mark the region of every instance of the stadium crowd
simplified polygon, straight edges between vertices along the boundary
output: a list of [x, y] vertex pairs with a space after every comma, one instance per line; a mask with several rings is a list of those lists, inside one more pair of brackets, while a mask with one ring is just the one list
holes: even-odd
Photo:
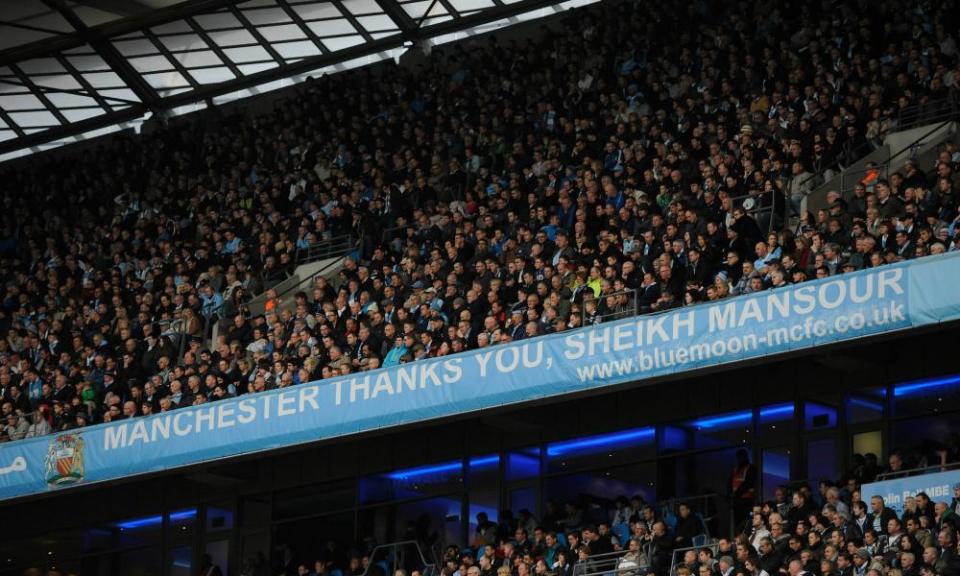
[[[899, 109], [957, 95], [960, 78], [956, 1], [919, 4], [905, 1], [811, 3], [667, 2], [603, 3], [568, 15], [552, 33], [502, 45], [494, 36], [436, 51], [415, 70], [388, 64], [310, 80], [266, 114], [216, 109], [70, 156], [54, 156], [4, 173], [0, 268], [5, 290], [0, 311], [0, 389], [4, 438], [13, 440], [532, 337], [634, 313], [651, 313], [960, 248], [958, 150], [946, 144], [934, 165], [909, 164], [888, 179], [864, 182], [848, 197], [831, 194], [829, 209], [799, 214], [816, 178], [863, 153], [897, 122]], [[267, 292], [296, 262], [297, 250], [347, 233], [360, 240], [360, 249], [333, 281], [324, 279], [293, 297]], [[274, 309], [249, 318], [247, 301], [266, 291]], [[224, 322], [217, 339], [208, 345], [207, 319]]]
[[[889, 507], [881, 496], [861, 493], [861, 487], [882, 472], [889, 478], [909, 473], [906, 455], [895, 451], [889, 457], [889, 467], [879, 467], [873, 454], [855, 457], [855, 465], [838, 481], [823, 480], [814, 488], [805, 482], [776, 487], [770, 501], [758, 499], [758, 472], [742, 451], [730, 477], [728, 497], [747, 504], [735, 517], [733, 533], [722, 527], [723, 538], [709, 538], [711, 530], [686, 500], [662, 507], [640, 495], [616, 497], [605, 510], [594, 499], [588, 508], [578, 502], [550, 503], [540, 520], [525, 509], [514, 515], [507, 509], [495, 523], [483, 511], [477, 515], [471, 543], [463, 548], [450, 544], [438, 558], [438, 576], [647, 576], [954, 576], [960, 573], [957, 531], [960, 526], [960, 484], [953, 486], [953, 493], [935, 502], [925, 491], [905, 498], [899, 511]], [[386, 565], [377, 565], [369, 544], [349, 550], [330, 545], [312, 564], [292, 560], [285, 566], [275, 565], [273, 573], [307, 576], [355, 576], [382, 573]], [[438, 537], [427, 521], [417, 521], [401, 540], [418, 542], [423, 550], [435, 549]], [[402, 566], [393, 576], [404, 576], [422, 566]], [[258, 573], [255, 563], [247, 566], [250, 576]]]

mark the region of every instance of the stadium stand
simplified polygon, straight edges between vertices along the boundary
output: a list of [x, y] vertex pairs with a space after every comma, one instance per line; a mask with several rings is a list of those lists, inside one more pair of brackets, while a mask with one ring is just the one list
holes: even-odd
[[[744, 11], [718, 5], [624, 4], [596, 7], [563, 22], [566, 32], [503, 47], [492, 37], [430, 59], [416, 72], [393, 66], [326, 76], [297, 90], [267, 115], [209, 112], [188, 123], [8, 172], [3, 180], [6, 219], [2, 266], [6, 285], [2, 321], [4, 439], [11, 440], [508, 342], [639, 313], [655, 312], [958, 249], [957, 146], [946, 141], [930, 165], [914, 161], [888, 179], [865, 179], [848, 198], [835, 192], [824, 210], [797, 216], [813, 177], [843, 166], [896, 126], [903, 110], [917, 105], [953, 106], [960, 70], [946, 5], [915, 15], [912, 26], [885, 24], [880, 15], [906, 14], [908, 2], [883, 2], [876, 17], [859, 17], [855, 3], [841, 3], [828, 10], [771, 4]], [[332, 282], [318, 276], [296, 293], [269, 290], [293, 271], [302, 250], [349, 235], [359, 245]], [[250, 315], [248, 301], [262, 293], [263, 313]], [[211, 343], [211, 322], [222, 328]]]
[[[665, 1], [601, 3], [562, 20], [562, 32], [508, 44], [490, 36], [434, 54], [415, 71], [391, 64], [322, 77], [293, 90], [268, 114], [216, 109], [137, 137], [122, 137], [74, 156], [67, 152], [6, 170], [0, 184], [4, 209], [0, 265], [6, 288], [0, 314], [0, 386], [4, 442], [45, 435], [541, 336], [638, 314], [651, 314], [960, 249], [960, 151], [951, 139], [938, 145], [933, 161], [911, 158], [886, 178], [869, 171], [850, 189], [827, 194], [827, 208], [808, 212], [806, 198], [820, 184], [866, 156], [896, 130], [955, 119], [960, 82], [956, 1], [918, 6], [914, 2], [718, 3]], [[470, 542], [451, 542], [437, 562], [402, 565], [379, 557], [370, 542], [318, 550], [313, 565], [291, 560], [282, 573], [303, 576], [601, 576], [960, 576], [960, 483], [949, 498], [918, 494], [899, 513], [860, 488], [874, 480], [954, 467], [955, 448], [910, 460], [895, 452], [884, 467], [869, 453], [839, 479], [784, 485], [768, 503], [757, 493], [758, 472], [743, 453], [728, 471], [734, 526], [719, 526], [687, 501], [657, 502], [623, 493], [615, 509], [585, 512], [572, 503], [555, 501], [543, 517], [502, 515], [496, 523], [478, 515]], [[331, 257], [332, 268], [279, 287], [301, 264]], [[439, 536], [417, 524], [405, 538], [431, 551]], [[268, 566], [251, 563], [240, 574], [268, 574]], [[221, 572], [208, 562], [199, 568], [207, 576]]]

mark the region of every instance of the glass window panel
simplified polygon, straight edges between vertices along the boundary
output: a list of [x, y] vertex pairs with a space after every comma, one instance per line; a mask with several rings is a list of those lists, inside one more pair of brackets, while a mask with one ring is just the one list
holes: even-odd
[[853, 435], [853, 453], [863, 455], [870, 453], [880, 456], [883, 452], [882, 432], [878, 430], [874, 431], [861, 433]]
[[84, 79], [94, 88], [125, 88], [128, 86], [113, 72], [90, 72], [83, 75]]
[[877, 397], [873, 395], [862, 395], [858, 394], [849, 396], [846, 404], [848, 421], [852, 424], [871, 422], [881, 419], [883, 417], [885, 402], [884, 397]]
[[837, 448], [835, 439], [821, 439], [807, 442], [807, 474], [806, 478], [814, 485], [821, 480], [825, 480], [836, 481], [838, 476], [837, 461]]
[[767, 449], [762, 452], [762, 482], [763, 500], [768, 501], [773, 500], [774, 493], [778, 486], [789, 484], [790, 480], [791, 457], [790, 450], [783, 448], [777, 449]]
[[700, 449], [717, 448], [740, 444], [745, 444], [750, 440], [753, 414], [751, 410], [742, 411], [706, 416], [686, 423], [685, 427], [694, 432], [693, 436], [693, 448]]
[[766, 445], [784, 443], [790, 440], [795, 432], [794, 404], [789, 403], [761, 407], [759, 411], [759, 432]]
[[274, 45], [274, 49], [284, 58], [297, 58], [313, 56], [320, 54], [319, 48], [311, 41], [301, 41], [297, 42], [285, 43]]
[[209, 533], [223, 531], [232, 529], [234, 525], [234, 514], [232, 510], [226, 507], [212, 506], [208, 506], [206, 510], [206, 532]]
[[[396, 509], [395, 534], [399, 536], [410, 533], [410, 530], [416, 526], [428, 526], [427, 534], [438, 533], [442, 542], [457, 543], [461, 541], [461, 510], [462, 502], [460, 497], [444, 497], [398, 505]], [[387, 574], [393, 574], [391, 569]]]
[[166, 71], [174, 69], [174, 65], [163, 55], [157, 55], [153, 56], [149, 56], [129, 59], [130, 64], [138, 71], [142, 73], [148, 73], [153, 72]]
[[141, 55], [154, 54], [159, 52], [158, 48], [148, 39], [142, 38], [143, 39], [123, 40], [114, 40], [113, 43], [117, 50], [123, 55], [128, 57]]
[[0, 130], [0, 141], [10, 140], [16, 137], [16, 134], [11, 130]]
[[204, 66], [218, 66], [223, 64], [219, 57], [212, 51], [208, 50], [191, 52], [176, 54], [173, 55], [181, 64], [189, 69]]
[[166, 73], [148, 74], [144, 74], [144, 79], [153, 87], [157, 89], [184, 87], [189, 85], [186, 79], [178, 72], [164, 72]]
[[219, 568], [219, 570], [210, 570], [210, 573], [231, 574], [230, 570], [229, 559], [230, 553], [229, 540], [219, 540], [221, 541], [210, 542], [206, 544], [205, 553], [210, 556], [212, 562], [211, 566]]
[[169, 568], [168, 572], [169, 576], [190, 576], [194, 573], [192, 570], [192, 548], [189, 546], [181, 546], [170, 550], [169, 555]]
[[40, 74], [62, 72], [66, 71], [62, 65], [54, 58], [38, 58], [20, 62], [16, 65], [27, 75], [35, 74]]
[[462, 486], [463, 468], [460, 459], [399, 470], [360, 478], [360, 503], [365, 504], [413, 498], [420, 496], [460, 490]]
[[355, 35], [351, 36], [332, 38], [323, 39], [323, 44], [331, 51], [335, 51], [340, 50], [364, 43], [363, 36]]
[[[950, 450], [951, 446], [955, 445], [956, 430], [960, 429], [960, 413], [944, 414], [928, 414], [922, 417], [894, 422], [892, 435], [886, 450], [887, 454], [896, 451], [901, 454], [904, 469], [909, 469], [917, 467], [939, 465], [940, 459], [939, 450]], [[888, 461], [882, 461], [882, 465], [887, 465]]]
[[837, 422], [837, 411], [833, 407], [811, 402], [805, 403], [804, 417], [805, 425], [806, 430], [814, 430], [827, 429], [835, 427]]
[[238, 30], [215, 32], [209, 34], [210, 38], [218, 45], [223, 47], [252, 44], [257, 44], [257, 42], [250, 32], [245, 30]]
[[273, 24], [286, 23], [292, 21], [283, 9], [276, 7], [272, 8], [265, 8], [242, 11], [247, 20], [253, 25], [257, 26]]
[[335, 18], [342, 18], [342, 13], [332, 3], [326, 2], [319, 2], [311, 4], [303, 4], [290, 6], [302, 19], [307, 20]]
[[16, 95], [10, 95], [0, 96], [0, 108], [6, 111], [23, 110], [45, 110], [46, 108], [37, 97], [32, 94], [20, 94]]
[[59, 123], [51, 112], [44, 111], [39, 111], [35, 112], [11, 112], [9, 115], [14, 123], [24, 128], [33, 127], [40, 127], [57, 126]]
[[394, 30], [398, 28], [394, 23], [391, 18], [385, 15], [377, 15], [375, 16], [363, 16], [357, 17], [358, 22], [368, 31], [373, 31]]
[[115, 558], [117, 573], [132, 576], [160, 576], [162, 568], [161, 552], [159, 547], [150, 547], [150, 548], [117, 554]]
[[299, 40], [307, 37], [297, 24], [284, 24], [280, 25], [259, 27], [258, 32], [269, 42], [280, 42], [292, 40]]
[[911, 416], [956, 409], [960, 406], [960, 375], [951, 375], [945, 377], [933, 378], [897, 384], [894, 388], [894, 401], [895, 417]]
[[272, 60], [268, 52], [262, 46], [251, 46], [253, 47], [232, 48], [224, 49], [225, 55], [232, 61], [236, 63], [258, 62], [259, 61]]
[[[656, 498], [656, 466], [653, 462], [635, 465], [592, 471], [549, 478], [544, 483], [544, 503], [553, 506], [560, 518], [569, 518], [564, 510], [565, 503], [574, 503], [581, 514], [582, 523], [590, 523], [609, 522], [608, 511], [618, 496], [630, 497], [639, 493], [646, 501], [653, 502]], [[569, 529], [575, 526], [564, 526]]]
[[156, 26], [150, 29], [152, 32], [159, 35], [186, 33], [192, 32], [192, 29], [186, 21], [179, 20], [176, 21]]
[[[432, 4], [431, 0], [422, 0], [424, 1], [411, 2], [402, 6], [405, 12], [413, 19], [418, 19], [422, 17], [431, 6]], [[440, 6], [438, 2], [436, 6]], [[439, 12], [434, 11], [435, 14]]]
[[338, 511], [352, 508], [355, 504], [356, 492], [356, 484], [351, 480], [324, 483], [277, 493], [274, 498], [273, 509], [273, 518], [277, 521]]
[[514, 451], [508, 453], [505, 469], [506, 481], [513, 481], [531, 478], [536, 478], [540, 473], [540, 467], [541, 451], [539, 447], [528, 448]]
[[311, 22], [306, 25], [319, 37], [324, 38], [330, 36], [346, 34], [353, 34], [357, 31], [346, 19], [327, 20], [316, 22]]
[[243, 26], [238, 19], [232, 14], [228, 12], [221, 12], [210, 14], [200, 14], [192, 17], [203, 29], [208, 31], [215, 30], [219, 30], [229, 28], [239, 28]]
[[484, 455], [469, 459], [468, 467], [469, 475], [468, 479], [469, 493], [469, 516], [467, 520], [470, 534], [474, 534], [476, 530], [476, 519], [478, 514], [484, 513], [490, 521], [496, 522], [498, 518], [497, 512], [500, 508], [499, 501], [499, 455]]
[[647, 427], [620, 431], [604, 434], [587, 436], [550, 443], [546, 450], [548, 471], [556, 472], [599, 467], [606, 467], [655, 456], [655, 431], [653, 427]]
[[252, 534], [244, 535], [241, 541], [241, 564], [249, 567], [253, 574], [269, 574], [268, 560], [270, 553], [270, 547], [269, 543], [270, 537], [269, 532], [264, 531]]
[[398, 31], [394, 31], [390, 32], [372, 33], [371, 32], [371, 37], [375, 40], [395, 35]]
[[104, 114], [105, 112], [102, 108], [96, 107], [98, 108], [90, 108], [67, 110], [62, 110], [61, 113], [71, 122], [77, 122], [98, 116]]
[[88, 72], [108, 70], [111, 69], [99, 55], [76, 55], [74, 56], [68, 56], [67, 59], [79, 72]]
[[173, 540], [182, 541], [192, 539], [196, 531], [198, 511], [196, 508], [189, 508], [170, 512], [168, 516], [168, 537]]

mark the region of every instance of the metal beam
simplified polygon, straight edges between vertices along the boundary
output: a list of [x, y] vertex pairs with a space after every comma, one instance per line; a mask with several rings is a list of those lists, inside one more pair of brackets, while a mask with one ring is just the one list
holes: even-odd
[[321, 39], [316, 34], [306, 23], [300, 15], [294, 10], [290, 6], [286, 0], [276, 0], [278, 5], [309, 39], [317, 46], [319, 51], [325, 54], [330, 52], [323, 43]]
[[174, 68], [188, 83], [194, 89], [198, 88], [200, 85], [192, 76], [188, 70], [162, 42], [150, 29], [144, 29], [143, 32], [148, 41], [157, 49], [159, 53], [167, 59]]
[[281, 67], [284, 63], [284, 59], [273, 47], [259, 31], [256, 26], [251, 23], [244, 13], [231, 4], [228, 9], [241, 24], [268, 53]]
[[359, 22], [353, 14], [338, 0], [329, 0], [332, 4], [351, 25], [363, 38], [365, 42], [371, 42], [372, 38], [363, 26]]
[[[157, 104], [164, 110], [193, 103], [276, 80], [306, 73], [341, 62], [374, 54], [403, 46], [408, 41], [438, 36], [476, 27], [496, 21], [557, 4], [560, 0], [524, 0], [519, 2], [487, 9], [467, 16], [428, 26], [407, 34], [400, 33], [334, 52], [319, 55], [239, 78], [162, 98]], [[24, 136], [15, 140], [0, 143], [0, 155], [9, 152], [96, 129], [137, 119], [150, 111], [145, 105], [139, 105], [83, 121]]]
[[414, 33], [417, 27], [415, 22], [403, 8], [394, 0], [377, 0], [378, 4], [381, 8], [391, 19], [404, 34], [410, 34]]
[[102, 11], [115, 14], [126, 17], [142, 15], [150, 12], [152, 8], [131, 0], [73, 0], [75, 3]]
[[16, 65], [11, 65], [10, 69], [16, 76], [31, 92], [56, 119], [62, 126], [71, 123], [63, 114], [46, 96], [44, 92], [37, 88], [29, 77]]
[[237, 77], [243, 77], [242, 73], [234, 63], [223, 51], [209, 35], [192, 17], [184, 19], [190, 27], [209, 47], [232, 73]]
[[189, 0], [169, 7], [149, 11], [139, 16], [132, 16], [93, 27], [85, 27], [85, 32], [78, 31], [10, 48], [0, 51], [0, 66], [45, 55], [54, 52], [80, 47], [87, 43], [87, 36], [91, 34], [103, 38], [108, 38], [127, 34], [178, 20], [191, 15], [215, 11], [224, 7], [247, 1], [247, 0]]
[[96, 29], [88, 28], [85, 24], [66, 4], [63, 0], [41, 0], [48, 6], [57, 11], [75, 28], [83, 43], [91, 45], [98, 54], [121, 79], [149, 109], [154, 110], [160, 98], [156, 92], [116, 49], [111, 42], [100, 34]]

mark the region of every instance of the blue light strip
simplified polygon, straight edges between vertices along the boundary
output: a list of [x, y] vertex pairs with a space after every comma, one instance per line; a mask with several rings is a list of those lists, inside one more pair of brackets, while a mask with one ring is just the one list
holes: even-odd
[[[749, 410], [720, 416], [700, 419], [690, 423], [697, 428], [710, 428], [725, 424], [730, 424], [751, 421], [753, 413]], [[774, 416], [793, 414], [794, 410], [793, 404], [784, 404], [765, 408], [760, 410], [760, 418], [768, 418]]]
[[[385, 475], [387, 478], [395, 480], [408, 480], [415, 477], [424, 476], [446, 472], [462, 471], [462, 461], [454, 461], [440, 464], [412, 468], [393, 472]], [[477, 469], [485, 466], [499, 463], [499, 455], [491, 455], [493, 456], [478, 457], [470, 460], [469, 465], [471, 469]]]
[[[161, 515], [157, 515], [121, 522], [116, 525], [122, 530], [130, 530], [159, 525], [161, 524], [163, 519]], [[170, 521], [177, 521], [197, 517], [197, 509], [190, 509], [172, 513], [168, 516]]]
[[960, 384], [960, 375], [917, 381], [913, 383], [899, 385], [894, 388], [894, 396], [897, 397], [907, 396], [933, 388]]
[[646, 427], [608, 434], [593, 436], [549, 444], [547, 448], [547, 456], [554, 456], [566, 455], [580, 451], [595, 451], [605, 448], [620, 446], [626, 443], [646, 438], [652, 438], [655, 432], [654, 427]]
[[698, 428], [710, 428], [718, 425], [727, 424], [738, 422], [749, 421], [752, 417], [752, 411], [745, 411], [726, 415], [696, 420], [691, 423]]
[[883, 404], [866, 400], [861, 398], [855, 397], [848, 398], [851, 405], [858, 406], [872, 410], [883, 412], [884, 408]]

